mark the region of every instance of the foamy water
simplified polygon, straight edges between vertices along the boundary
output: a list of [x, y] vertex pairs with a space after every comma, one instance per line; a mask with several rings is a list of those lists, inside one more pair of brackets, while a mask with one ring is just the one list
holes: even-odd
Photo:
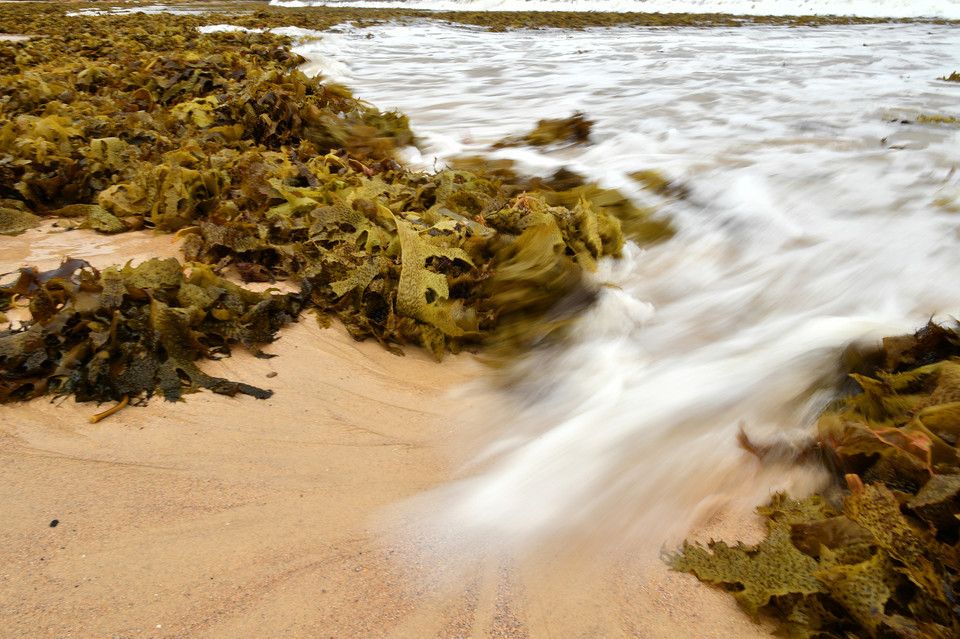
[[[817, 412], [830, 397], [821, 382], [834, 373], [844, 347], [915, 329], [932, 316], [943, 318], [960, 310], [956, 274], [960, 272], [960, 127], [956, 124], [920, 124], [919, 115], [960, 118], [960, 85], [936, 79], [960, 68], [960, 27], [930, 24], [793, 28], [762, 26], [705, 29], [627, 28], [490, 33], [470, 27], [422, 23], [359, 30], [345, 25], [332, 34], [283, 30], [303, 39], [297, 49], [310, 60], [305, 69], [349, 85], [363, 100], [408, 114], [423, 151], [410, 150], [409, 163], [427, 168], [461, 154], [510, 159], [533, 174], [546, 175], [564, 166], [658, 209], [676, 224], [678, 236], [655, 248], [628, 247], [622, 259], [604, 261], [596, 277], [604, 285], [598, 305], [581, 321], [570, 344], [531, 355], [512, 391], [501, 393], [501, 409], [484, 417], [489, 444], [465, 471], [469, 478], [427, 497], [428, 508], [465, 530], [523, 542], [569, 531], [598, 530], [662, 539], [710, 508], [736, 499], [755, 504], [775, 489], [814, 490], [823, 478], [819, 472], [785, 463], [763, 465], [737, 446], [740, 427], [754, 440], [788, 449], [808, 443]], [[540, 117], [564, 117], [579, 109], [596, 122], [592, 145], [553, 150], [490, 149], [497, 139], [529, 130]], [[689, 191], [688, 198], [663, 201], [627, 177], [629, 172], [656, 169]]]
[[[328, 74], [380, 108], [402, 110], [425, 142], [423, 154], [409, 159], [427, 166], [462, 153], [511, 158], [539, 175], [564, 166], [623, 192], [674, 220], [680, 233], [666, 244], [645, 250], [630, 246], [623, 259], [604, 262], [597, 278], [611, 284], [565, 348], [534, 354], [526, 376], [504, 400], [509, 407], [489, 420], [498, 435], [477, 462], [478, 475], [447, 490], [445, 514], [472, 529], [525, 540], [578, 526], [660, 534], [695, 511], [734, 498], [759, 501], [773, 489], [809, 490], [817, 486], [817, 473], [762, 466], [736, 446], [738, 427], [759, 441], [803, 445], [825, 396], [809, 389], [832, 371], [845, 345], [912, 330], [930, 318], [960, 311], [959, 152], [957, 125], [917, 124], [919, 114], [960, 117], [960, 84], [936, 80], [960, 67], [960, 29], [946, 25], [889, 25], [807, 28], [748, 27], [725, 29], [627, 28], [497, 33], [437, 23], [358, 30], [350, 27], [301, 44], [301, 53], [325, 63]], [[528, 149], [490, 150], [499, 137], [529, 130], [538, 118], [566, 116], [577, 109], [595, 121], [594, 144], [544, 153]], [[661, 202], [627, 178], [628, 172], [658, 169], [690, 191], [687, 199]]]

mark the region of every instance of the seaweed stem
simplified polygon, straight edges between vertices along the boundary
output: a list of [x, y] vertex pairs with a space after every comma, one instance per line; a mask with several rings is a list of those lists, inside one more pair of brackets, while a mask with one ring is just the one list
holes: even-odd
[[94, 415], [89, 418], [89, 423], [96, 423], [105, 418], [117, 412], [126, 406], [129, 402], [129, 396], [125, 393], [119, 402], [114, 406], [100, 413]]

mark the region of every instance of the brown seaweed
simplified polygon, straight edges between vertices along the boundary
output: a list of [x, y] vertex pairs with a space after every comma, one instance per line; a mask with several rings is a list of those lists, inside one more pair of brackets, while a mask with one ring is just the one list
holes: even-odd
[[501, 148], [519, 146], [543, 146], [565, 144], [582, 144], [588, 142], [593, 123], [583, 113], [577, 112], [566, 118], [540, 120], [533, 130], [521, 136], [508, 137], [494, 144], [494, 148]]
[[31, 319], [0, 332], [0, 402], [28, 399], [46, 394], [73, 395], [80, 401], [117, 401], [160, 393], [168, 400], [178, 400], [184, 392], [204, 388], [226, 395], [245, 394], [260, 398], [270, 397], [271, 391], [205, 374], [194, 363], [201, 358], [216, 358], [229, 354], [231, 344], [239, 342], [260, 356], [259, 344], [272, 341], [277, 330], [296, 317], [302, 307], [298, 296], [251, 292], [214, 275], [208, 267], [196, 264], [184, 267], [174, 259], [150, 260], [138, 266], [110, 267], [100, 272], [82, 259], [68, 259], [57, 269], [41, 272], [34, 268], [21, 268], [16, 279], [0, 288], [0, 306], [28, 301]]
[[[47, 37], [0, 47], [0, 188], [5, 232], [22, 232], [46, 216], [62, 218], [58, 225], [113, 233], [142, 228], [179, 233], [189, 268], [150, 262], [150, 278], [126, 266], [97, 271], [82, 261], [70, 261], [52, 275], [26, 269], [0, 293], [0, 310], [18, 299], [29, 304], [33, 319], [4, 333], [2, 402], [53, 392], [99, 401], [133, 399], [159, 391], [170, 400], [195, 387], [263, 396], [259, 389], [206, 376], [193, 363], [200, 356], [223, 356], [235, 340], [254, 350], [305, 305], [315, 309], [322, 324], [337, 316], [357, 340], [372, 336], [395, 353], [399, 344], [419, 344], [438, 357], [472, 344], [520, 351], [559, 333], [595, 296], [581, 275], [604, 256], [618, 254], [623, 243], [622, 224], [647, 213], [623, 207], [624, 199], [564, 177], [574, 191], [546, 187], [528, 194], [482, 171], [443, 170], [429, 175], [405, 170], [392, 158], [395, 149], [415, 142], [403, 115], [383, 112], [354, 98], [346, 89], [303, 75], [288, 38], [262, 33], [201, 33], [195, 28], [216, 17], [139, 15], [136, 21], [113, 15], [65, 16], [56, 4], [41, 9], [13, 8], [21, 28]], [[248, 281], [296, 280], [302, 287], [301, 296], [258, 298], [217, 277], [229, 265]], [[590, 123], [578, 121], [584, 135]]]
[[[790, 521], [789, 544], [781, 518], [768, 508], [759, 511], [772, 519], [769, 538], [754, 548], [711, 542], [708, 550], [689, 544], [665, 558], [675, 569], [692, 572], [705, 581], [741, 590], [735, 594], [749, 612], [769, 614], [779, 621], [781, 634], [791, 637], [874, 637], [945, 638], [960, 636], [960, 385], [960, 337], [956, 328], [931, 323], [913, 335], [887, 338], [873, 371], [851, 375], [862, 389], [822, 415], [819, 421], [820, 448], [838, 478], [848, 486], [842, 506], [821, 512], [806, 512]], [[776, 567], [791, 566], [792, 574], [812, 576], [814, 582], [783, 587], [755, 567], [768, 564]], [[810, 557], [801, 570], [794, 559], [798, 551]]]

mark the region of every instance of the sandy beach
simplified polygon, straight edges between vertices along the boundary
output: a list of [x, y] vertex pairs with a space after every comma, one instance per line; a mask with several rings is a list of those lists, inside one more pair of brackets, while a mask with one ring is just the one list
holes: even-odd
[[[0, 609], [6, 637], [598, 637], [690, 638], [769, 637], [738, 610], [731, 598], [661, 564], [657, 549], [610, 541], [609, 547], [566, 552], [554, 549], [534, 560], [476, 547], [467, 557], [438, 554], [429, 532], [405, 533], [393, 524], [404, 500], [451, 481], [471, 454], [468, 435], [482, 425], [484, 394], [461, 389], [483, 374], [483, 367], [468, 353], [436, 363], [417, 349], [397, 358], [371, 342], [355, 343], [339, 325], [324, 330], [307, 314], [265, 349], [275, 358], [258, 360], [237, 347], [232, 358], [202, 364], [206, 371], [274, 389], [268, 401], [199, 392], [174, 405], [156, 397], [95, 424], [88, 423], [95, 405], [43, 398], [1, 408], [0, 473]], [[64, 256], [83, 256], [99, 267], [152, 256], [177, 256], [177, 246], [169, 236], [135, 233], [107, 236], [81, 230], [58, 232], [49, 225], [0, 242], [0, 273], [28, 264], [52, 268]], [[758, 526], [747, 512], [716, 517], [691, 534], [703, 540]]]

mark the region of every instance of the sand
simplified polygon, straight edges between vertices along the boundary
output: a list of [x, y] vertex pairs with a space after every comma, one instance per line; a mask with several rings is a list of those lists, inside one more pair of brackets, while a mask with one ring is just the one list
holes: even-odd
[[[266, 349], [275, 359], [255, 359], [238, 347], [232, 358], [202, 365], [207, 372], [274, 389], [272, 399], [229, 398], [202, 391], [174, 405], [155, 398], [92, 425], [88, 421], [96, 406], [44, 399], [0, 408], [0, 634], [4, 637], [191, 637], [477, 638], [484, 637], [769, 638], [769, 628], [754, 625], [726, 595], [667, 569], [654, 548], [610, 540], [609, 547], [567, 552], [554, 549], [529, 559], [482, 547], [457, 557], [436, 552], [441, 542], [427, 530], [407, 531], [394, 525], [406, 499], [447, 483], [461, 472], [468, 432], [482, 426], [486, 395], [459, 388], [483, 375], [483, 367], [469, 354], [449, 358], [439, 365], [415, 349], [398, 358], [371, 342], [355, 343], [339, 325], [323, 331], [309, 314]], [[0, 274], [26, 264], [49, 268], [66, 255], [86, 258], [96, 266], [179, 253], [171, 237], [140, 232], [109, 237], [82, 230], [56, 233], [50, 223], [16, 238], [0, 237]], [[691, 533], [702, 539], [758, 530], [748, 512], [718, 516]]]

